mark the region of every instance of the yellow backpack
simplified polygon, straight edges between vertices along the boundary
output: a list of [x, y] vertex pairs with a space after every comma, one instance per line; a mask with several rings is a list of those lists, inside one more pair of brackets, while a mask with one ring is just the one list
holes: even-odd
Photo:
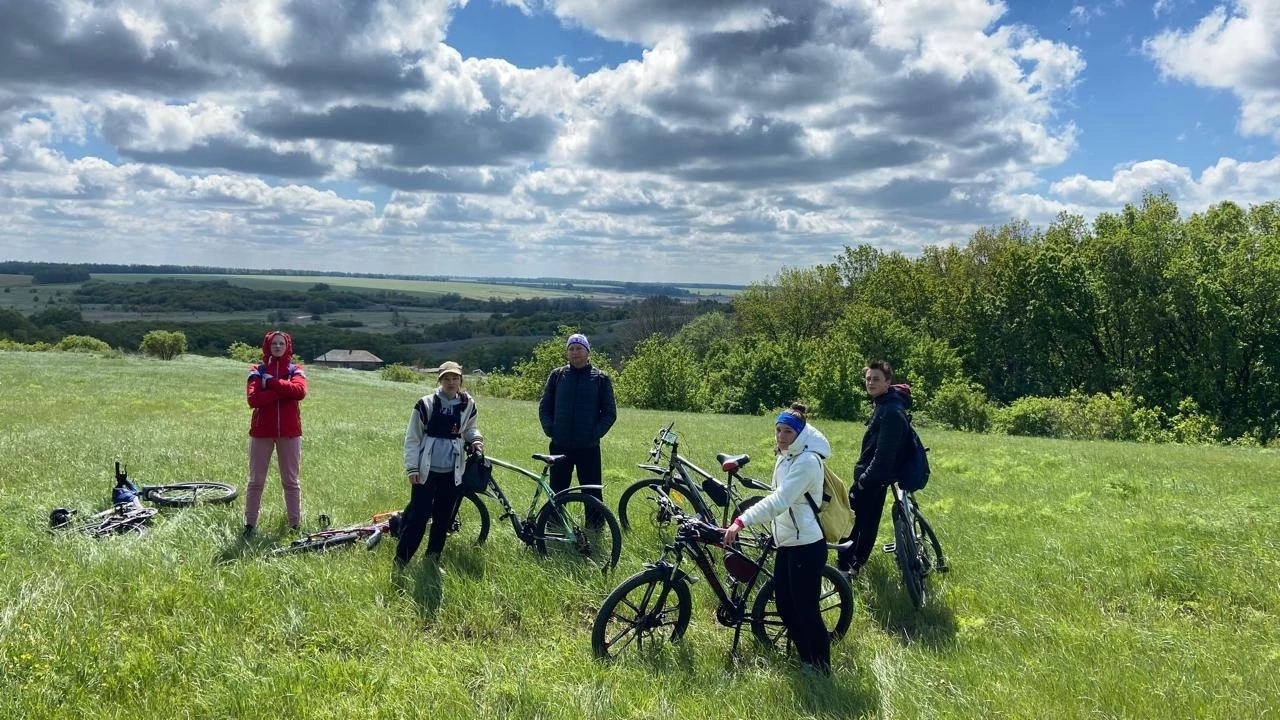
[[840, 542], [850, 535], [854, 524], [854, 517], [849, 501], [848, 491], [844, 481], [833, 472], [822, 457], [818, 455], [824, 473], [823, 494], [821, 505], [816, 503], [810, 493], [806, 492], [805, 496], [816, 517], [823, 532], [824, 539], [829, 543]]

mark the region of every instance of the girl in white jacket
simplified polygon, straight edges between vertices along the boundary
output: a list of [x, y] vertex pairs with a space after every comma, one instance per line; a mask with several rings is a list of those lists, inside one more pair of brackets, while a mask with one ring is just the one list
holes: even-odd
[[830, 637], [821, 615], [819, 600], [822, 570], [827, 560], [827, 546], [815, 514], [805, 494], [821, 502], [823, 487], [823, 460], [831, 454], [830, 442], [805, 419], [806, 405], [794, 403], [779, 415], [775, 423], [776, 453], [772, 492], [733, 521], [725, 531], [724, 544], [733, 545], [742, 526], [771, 522], [773, 537], [778, 547], [774, 570], [775, 603], [779, 614], [802, 663], [823, 674], [830, 673]]

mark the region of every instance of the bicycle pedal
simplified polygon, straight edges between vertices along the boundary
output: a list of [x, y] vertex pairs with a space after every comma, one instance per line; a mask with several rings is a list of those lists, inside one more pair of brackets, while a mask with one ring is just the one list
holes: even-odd
[[896, 543], [887, 543], [882, 546], [882, 551], [885, 553], [892, 553], [896, 551]]

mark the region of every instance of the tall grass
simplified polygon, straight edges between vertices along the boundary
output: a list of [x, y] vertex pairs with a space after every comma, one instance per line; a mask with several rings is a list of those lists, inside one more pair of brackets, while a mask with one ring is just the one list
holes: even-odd
[[[208, 478], [244, 485], [247, 414], [243, 364], [188, 355], [175, 362], [55, 353], [0, 353], [0, 505], [8, 521], [0, 530], [0, 718], [387, 718], [415, 716], [557, 718], [859, 718], [1280, 718], [1275, 679], [1280, 666], [1280, 521], [1276, 514], [1280, 456], [1272, 450], [1040, 440], [926, 431], [935, 477], [919, 498], [942, 538], [954, 570], [936, 580], [937, 598], [921, 613], [910, 608], [888, 555], [877, 556], [856, 584], [857, 612], [850, 635], [834, 647], [835, 678], [826, 684], [745, 643], [741, 657], [729, 659], [730, 631], [717, 625], [706, 583], [695, 585], [695, 615], [687, 641], [656, 658], [602, 665], [590, 658], [589, 630], [596, 608], [611, 587], [659, 553], [652, 533], [628, 534], [619, 571], [604, 577], [575, 562], [540, 560], [497, 521], [483, 548], [450, 542], [441, 578], [415, 564], [406, 583], [392, 583], [389, 546], [278, 559], [266, 555], [284, 536], [283, 504], [274, 478], [264, 498], [263, 535], [249, 545], [238, 541], [242, 505], [164, 511], [146, 537], [99, 540], [48, 533], [46, 514], [57, 505], [99, 510], [107, 504], [113, 459], [120, 456], [142, 483]], [[304, 414], [304, 513], [350, 523], [401, 505], [407, 496], [401, 465], [403, 429], [414, 399], [428, 389], [351, 371], [312, 369]], [[749, 452], [758, 475], [769, 475], [769, 419], [625, 410], [604, 444], [606, 496], [611, 505], [637, 471], [655, 429], [673, 417], [689, 457], [710, 468], [717, 452]], [[545, 448], [533, 403], [479, 397], [480, 421], [490, 454], [520, 463]], [[858, 446], [861, 426], [823, 422], [845, 474]], [[504, 488], [522, 510], [531, 487], [511, 482]]]

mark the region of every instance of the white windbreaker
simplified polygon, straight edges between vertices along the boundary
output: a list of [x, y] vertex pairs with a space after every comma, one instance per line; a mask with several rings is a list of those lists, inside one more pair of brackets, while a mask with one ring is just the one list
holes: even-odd
[[778, 546], [795, 546], [806, 545], [823, 539], [823, 534], [814, 512], [805, 497], [807, 491], [817, 504], [821, 503], [824, 482], [822, 465], [818, 456], [829, 458], [832, 448], [826, 437], [811, 424], [807, 424], [787, 451], [777, 456], [772, 481], [773, 489], [770, 494], [739, 516], [745, 525], [762, 524], [772, 520], [772, 533]]

